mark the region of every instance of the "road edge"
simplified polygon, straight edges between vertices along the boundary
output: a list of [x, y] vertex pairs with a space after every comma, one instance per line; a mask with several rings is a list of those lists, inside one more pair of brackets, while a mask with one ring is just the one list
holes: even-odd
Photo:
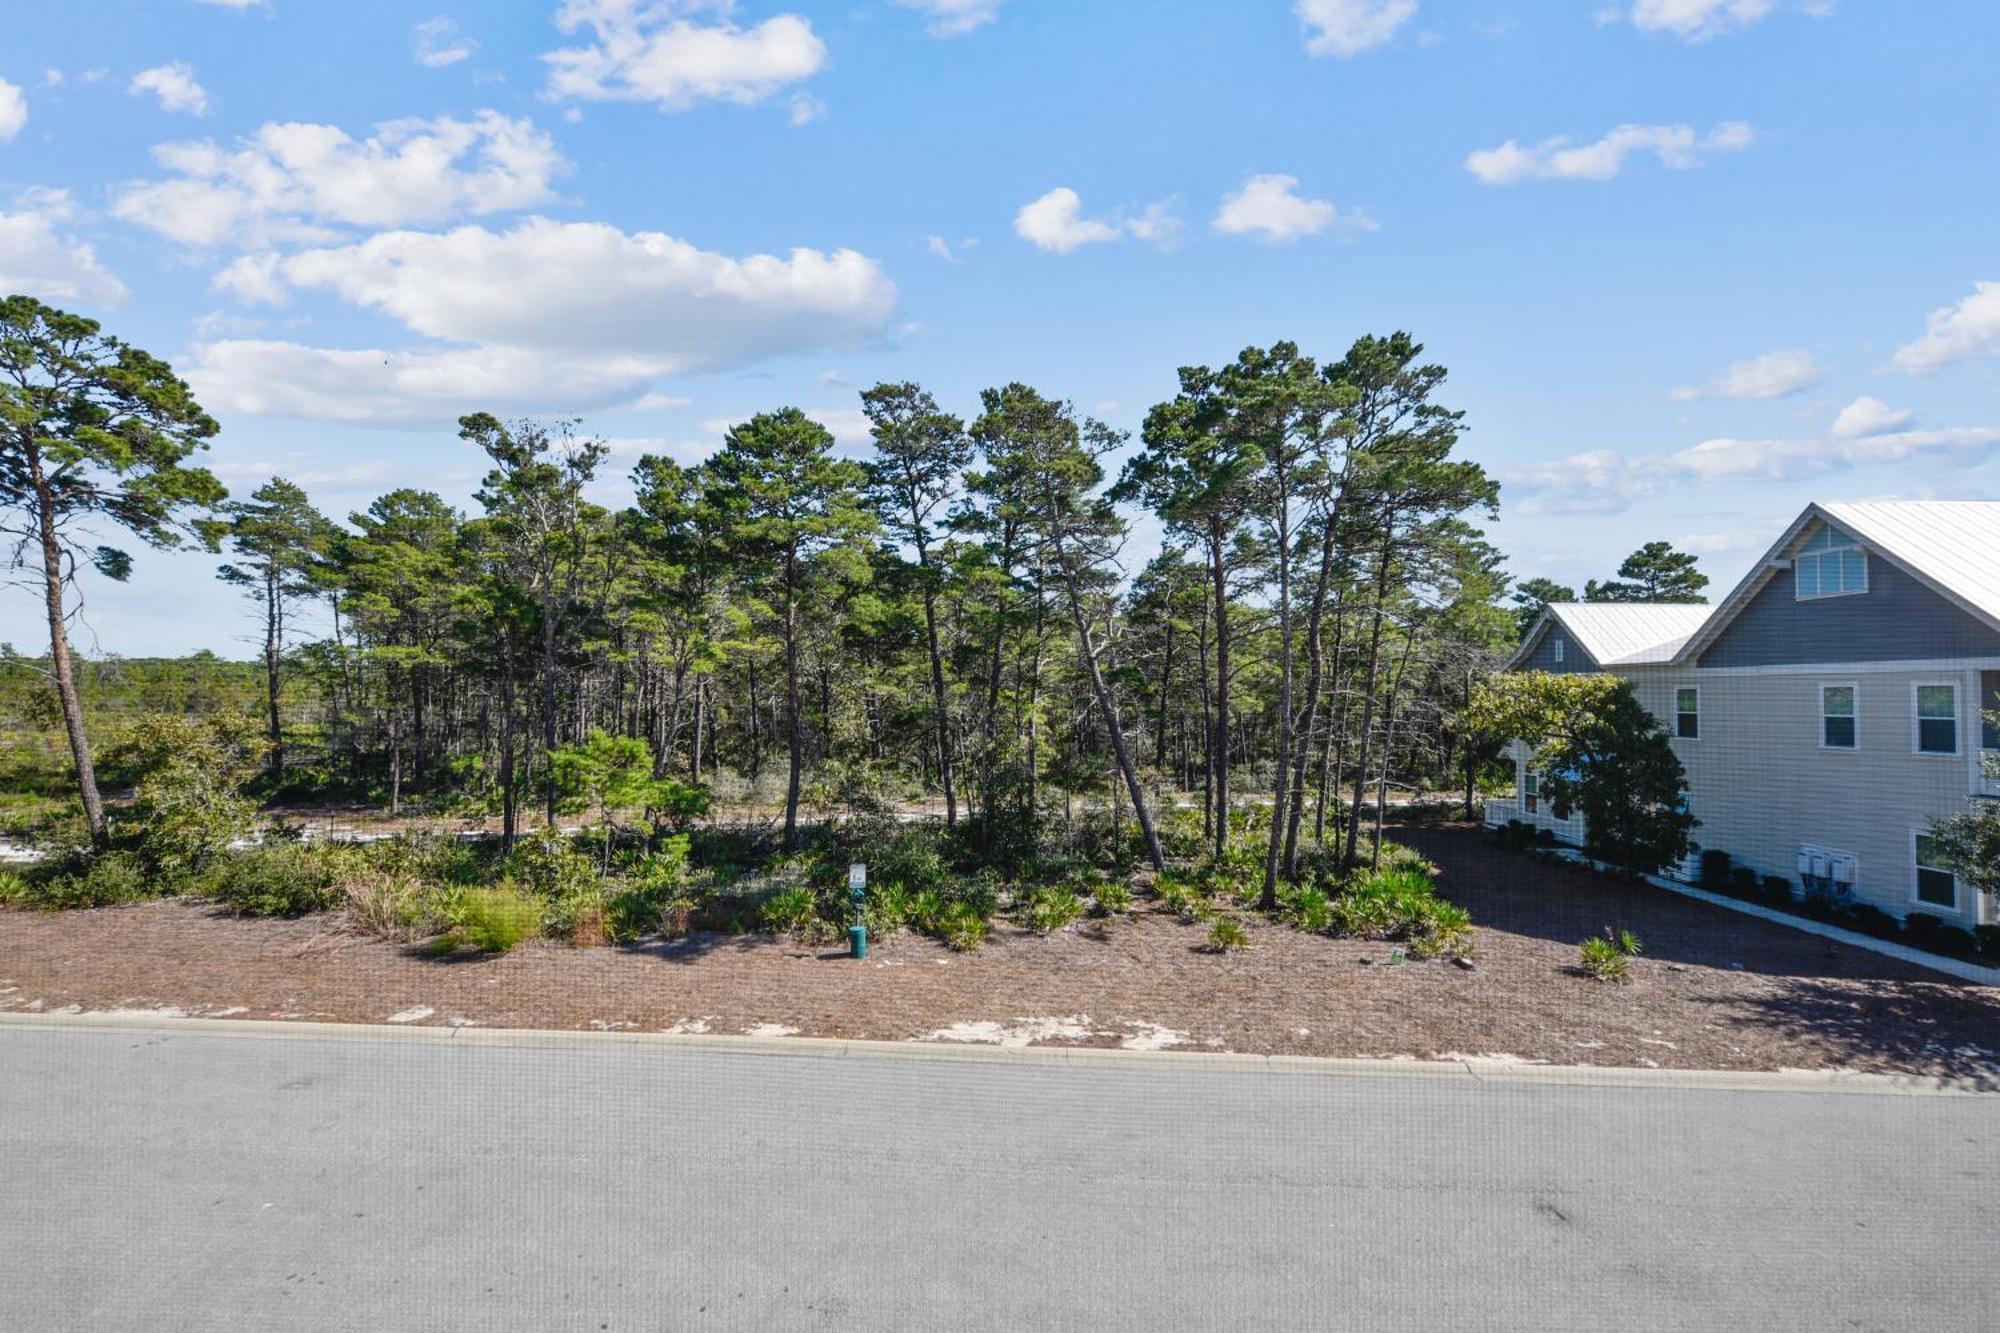
[[836, 1038], [368, 1024], [94, 1012], [0, 1014], [0, 1031], [90, 1031], [113, 1034], [328, 1041], [532, 1049], [595, 1049], [630, 1048], [757, 1057], [936, 1062], [1185, 1073], [1259, 1073], [1296, 1076], [1408, 1079], [1453, 1079], [1485, 1084], [1546, 1085], [1913, 1096], [1996, 1096], [2000, 1089], [1944, 1077], [1837, 1070], [1697, 1070], [1534, 1064], [1498, 1059], [1462, 1058], [1433, 1060], [1275, 1055], [1205, 1051], [1150, 1051], [1045, 1045], [1014, 1047], [980, 1044]]

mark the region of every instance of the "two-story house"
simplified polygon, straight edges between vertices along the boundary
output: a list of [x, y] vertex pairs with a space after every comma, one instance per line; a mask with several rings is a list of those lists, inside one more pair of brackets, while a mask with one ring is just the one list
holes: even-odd
[[[1921, 910], [1964, 927], [2000, 919], [2000, 913], [1941, 864], [1927, 832], [1932, 821], [2000, 794], [1984, 760], [2000, 757], [2000, 732], [1983, 722], [1982, 711], [2000, 706], [2000, 502], [1871, 502], [1809, 505], [1727, 597], [1715, 605], [1554, 604], [1541, 616], [1508, 666], [1516, 670], [1612, 672], [1632, 680], [1642, 701], [1666, 727], [1686, 772], [1698, 842], [1760, 872], [1844, 890], [1899, 917]], [[1582, 840], [1579, 822], [1558, 820], [1541, 797], [1527, 746], [1517, 743], [1514, 799], [1488, 802], [1487, 823], [1521, 819], [1572, 843]]]

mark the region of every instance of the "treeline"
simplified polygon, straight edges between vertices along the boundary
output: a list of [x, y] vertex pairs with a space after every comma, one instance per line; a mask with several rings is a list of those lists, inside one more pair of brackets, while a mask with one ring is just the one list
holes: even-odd
[[[260, 708], [269, 746], [265, 788], [273, 795], [496, 809], [509, 840], [530, 821], [553, 822], [564, 791], [551, 756], [598, 733], [645, 740], [658, 776], [705, 786], [726, 802], [767, 801], [789, 847], [815, 808], [893, 808], [930, 799], [970, 852], [995, 865], [1019, 860], [1076, 797], [1129, 822], [1136, 853], [1161, 864], [1161, 805], [1198, 806], [1211, 853], [1231, 856], [1231, 810], [1253, 797], [1265, 898], [1313, 847], [1366, 856], [1365, 828], [1395, 784], [1469, 787], [1486, 754], [1462, 720], [1466, 699], [1516, 637], [1500, 561], [1475, 524], [1497, 504], [1497, 485], [1456, 451], [1463, 418], [1440, 401], [1446, 375], [1407, 334], [1366, 338], [1324, 363], [1283, 342], [1180, 373], [1178, 394], [1150, 411], [1138, 442], [1022, 383], [987, 390], [960, 415], [915, 384], [880, 384], [860, 395], [873, 435], [864, 459], [841, 457], [827, 429], [791, 407], [745, 420], [698, 466], [647, 455], [633, 469], [634, 502], [615, 510], [587, 498], [609, 455], [575, 423], [462, 417], [459, 437], [491, 465], [468, 513], [429, 492], [397, 489], [340, 523], [280, 477], [233, 501], [188, 461], [213, 427], [158, 361], [145, 395], [131, 390], [134, 351], [75, 319], [12, 299], [5, 331], [17, 363], [96, 361], [96, 428], [75, 430], [75, 385], [5, 390], [39, 405], [5, 497], [30, 533], [57, 519], [49, 595], [60, 600], [80, 564], [117, 578], [130, 559], [71, 540], [87, 516], [126, 524], [154, 543], [193, 538], [223, 552], [222, 577], [244, 589], [265, 640]], [[1132, 520], [1144, 511], [1160, 523], [1164, 548], [1128, 579], [1119, 559]], [[62, 615], [53, 611], [47, 672], [59, 702], [75, 694]], [[80, 704], [63, 710], [88, 812], [94, 801]], [[89, 491], [33, 481], [58, 444]], [[101, 437], [123, 431], [149, 447], [112, 458]]]

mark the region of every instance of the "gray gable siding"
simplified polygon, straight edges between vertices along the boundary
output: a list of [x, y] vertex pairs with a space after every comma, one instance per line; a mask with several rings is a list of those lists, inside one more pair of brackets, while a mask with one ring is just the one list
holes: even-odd
[[[1519, 669], [1563, 674], [1596, 672], [1601, 668], [1560, 623], [1550, 620], [1544, 626], [1530, 654]], [[1565, 660], [1559, 663], [1555, 660], [1554, 643], [1558, 638], [1567, 642]]]
[[1774, 572], [1697, 660], [1697, 667], [1714, 668], [1866, 661], [1898, 661], [2000, 656], [1999, 634], [1872, 550], [1868, 557], [1868, 592], [1801, 601], [1795, 597], [1793, 573], [1782, 569]]

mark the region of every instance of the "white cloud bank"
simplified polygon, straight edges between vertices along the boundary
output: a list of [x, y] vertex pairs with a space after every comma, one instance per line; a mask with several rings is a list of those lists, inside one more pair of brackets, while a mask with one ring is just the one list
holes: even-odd
[[1799, 392], [1820, 382], [1823, 374], [1814, 357], [1804, 349], [1781, 349], [1753, 358], [1733, 362], [1705, 385], [1676, 387], [1670, 395], [1674, 400], [1684, 401], [1707, 398], [1748, 399], [1757, 400], [1781, 398]]
[[188, 376], [212, 408], [368, 424], [435, 424], [478, 406], [530, 411], [583, 410], [635, 402], [664, 376], [739, 368], [787, 354], [852, 346], [878, 335], [894, 311], [895, 287], [872, 260], [854, 251], [793, 250], [789, 256], [725, 257], [657, 232], [626, 233], [610, 225], [531, 218], [503, 233], [472, 225], [448, 232], [386, 231], [354, 245], [244, 258], [223, 272], [217, 284], [253, 300], [285, 300], [293, 291], [319, 291], [392, 318], [434, 344], [400, 349], [343, 350], [258, 340], [219, 341], [200, 346]]
[[129, 95], [152, 94], [164, 110], [201, 116], [207, 113], [210, 103], [209, 94], [197, 81], [193, 67], [185, 62], [173, 62], [144, 70], [134, 76], [127, 89]]
[[1972, 359], [1983, 354], [2000, 354], [2000, 281], [1977, 282], [1972, 293], [1955, 304], [1935, 311], [1929, 316], [1926, 335], [1897, 349], [1892, 358], [1890, 369], [1915, 374], [1929, 373], [1951, 363]]
[[1065, 186], [1052, 189], [1022, 207], [1017, 214], [1014, 225], [1017, 235], [1039, 248], [1058, 254], [1067, 254], [1085, 245], [1113, 242], [1125, 235], [1125, 226], [1108, 220], [1083, 217], [1080, 197], [1074, 189]]
[[[544, 96], [557, 100], [651, 102], [664, 111], [682, 111], [711, 100], [754, 105], [818, 73], [827, 63], [827, 49], [806, 18], [784, 13], [747, 28], [730, 21], [728, 0], [566, 0], [556, 14], [556, 25], [567, 34], [589, 27], [594, 38], [588, 45], [551, 50], [542, 57], [550, 70]], [[701, 11], [714, 11], [717, 22], [691, 21]]]
[[125, 285], [98, 260], [92, 246], [66, 233], [62, 225], [73, 219], [74, 209], [66, 191], [37, 189], [23, 192], [10, 210], [0, 211], [0, 293], [23, 293], [57, 306], [111, 307], [122, 303], [128, 295]]
[[1579, 145], [1569, 136], [1556, 136], [1525, 146], [1512, 139], [1495, 148], [1474, 151], [1465, 159], [1465, 167], [1485, 185], [1510, 185], [1533, 180], [1608, 180], [1617, 177], [1629, 156], [1651, 152], [1668, 169], [1683, 170], [1698, 167], [1711, 155], [1745, 150], [1755, 142], [1755, 131], [1744, 122], [1725, 122], [1703, 136], [1686, 124], [1661, 125], [1621, 124], [1595, 142]]
[[27, 123], [28, 111], [25, 96], [20, 87], [0, 77], [0, 142], [10, 142]]
[[1241, 189], [1226, 196], [1212, 224], [1218, 232], [1235, 235], [1254, 234], [1274, 242], [1284, 242], [1330, 230], [1375, 231], [1377, 224], [1358, 208], [1343, 214], [1333, 201], [1304, 198], [1297, 193], [1298, 177], [1286, 174], [1263, 174], [1252, 176]]
[[548, 136], [528, 122], [486, 109], [467, 118], [407, 119], [383, 123], [363, 141], [332, 125], [271, 122], [228, 149], [209, 140], [160, 144], [152, 156], [176, 178], [133, 185], [120, 194], [112, 209], [117, 216], [191, 246], [231, 245], [243, 249], [284, 241], [308, 243], [338, 239], [338, 228], [398, 226], [528, 208], [555, 200], [550, 182], [569, 167]]
[[1313, 56], [1350, 57], [1386, 44], [1418, 10], [1417, 0], [1296, 0], [1294, 11], [1306, 30], [1306, 50]]
[[933, 36], [948, 37], [963, 35], [996, 20], [1003, 0], [896, 0], [903, 7], [921, 12], [928, 17], [927, 29]]
[[1929, 430], [1892, 430], [1862, 438], [1748, 440], [1721, 436], [1669, 453], [1622, 454], [1606, 450], [1586, 451], [1551, 462], [1506, 470], [1500, 478], [1510, 493], [1527, 497], [1520, 508], [1523, 513], [1620, 513], [1637, 500], [1695, 484], [1796, 481], [1865, 467], [1921, 461], [1925, 466], [1966, 467], [1982, 462], [2000, 452], [2000, 427], [1955, 427]]
[[[1634, 0], [1630, 4], [1618, 3], [1600, 12], [1600, 23], [1630, 22], [1635, 29], [1650, 34], [1664, 33], [1694, 44], [1752, 28], [1780, 10], [1779, 0]], [[1834, 0], [1799, 0], [1790, 7], [1800, 13], [1819, 18], [1829, 17], [1835, 10]]]
[[1900, 430], [1910, 425], [1915, 419], [1914, 411], [1895, 409], [1880, 399], [1865, 394], [1854, 400], [1839, 413], [1831, 427], [1832, 435], [1844, 439], [1864, 438]]

